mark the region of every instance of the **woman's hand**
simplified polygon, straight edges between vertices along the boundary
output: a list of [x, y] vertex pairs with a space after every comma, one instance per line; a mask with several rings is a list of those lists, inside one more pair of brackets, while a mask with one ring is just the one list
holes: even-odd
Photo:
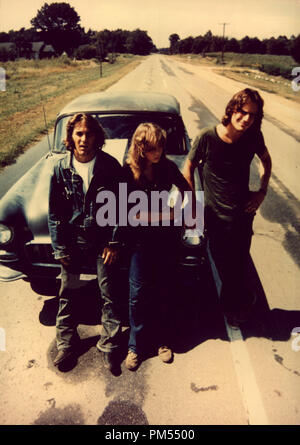
[[111, 265], [111, 264], [115, 263], [118, 258], [118, 253], [117, 249], [113, 248], [110, 246], [104, 248], [102, 254], [103, 264]]

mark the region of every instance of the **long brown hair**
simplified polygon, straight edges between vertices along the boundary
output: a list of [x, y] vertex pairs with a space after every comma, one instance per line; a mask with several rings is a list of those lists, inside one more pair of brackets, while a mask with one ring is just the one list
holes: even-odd
[[166, 131], [156, 124], [152, 123], [141, 123], [136, 129], [132, 137], [131, 143], [126, 161], [129, 165], [133, 173], [134, 178], [136, 181], [140, 181], [146, 166], [145, 152], [149, 151], [154, 147], [160, 146], [164, 149], [159, 163], [165, 159], [165, 152], [164, 150], [166, 142]]
[[96, 137], [95, 142], [97, 145], [97, 149], [101, 150], [105, 142], [106, 136], [105, 131], [96, 119], [92, 115], [81, 113], [77, 113], [70, 118], [67, 124], [65, 144], [68, 150], [72, 151], [75, 148], [74, 145], [73, 137], [72, 137], [75, 125], [79, 122], [85, 123], [90, 131], [94, 133]]
[[240, 91], [233, 96], [227, 105], [225, 110], [225, 114], [222, 119], [222, 125], [227, 126], [231, 121], [232, 114], [241, 110], [244, 104], [250, 101], [256, 104], [258, 109], [256, 115], [255, 120], [249, 129], [250, 131], [256, 130], [260, 130], [263, 117], [263, 110], [264, 102], [259, 93], [255, 90], [248, 88]]

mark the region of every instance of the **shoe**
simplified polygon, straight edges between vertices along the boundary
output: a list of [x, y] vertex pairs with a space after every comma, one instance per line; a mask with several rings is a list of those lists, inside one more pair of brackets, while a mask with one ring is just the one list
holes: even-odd
[[238, 329], [240, 328], [242, 323], [238, 318], [233, 315], [229, 314], [228, 314], [226, 315], [225, 315], [227, 323], [230, 327], [234, 329]]
[[113, 357], [113, 353], [111, 352], [102, 352], [102, 360], [105, 368], [110, 370], [111, 372], [115, 367], [115, 362]]
[[158, 350], [158, 355], [161, 360], [165, 363], [169, 363], [172, 361], [173, 357], [173, 353], [171, 349], [169, 347], [165, 346], [160, 346]]
[[238, 313], [225, 313], [226, 320], [227, 322], [232, 328], [237, 329], [239, 328], [248, 321], [250, 315], [245, 313], [241, 311]]
[[130, 350], [129, 350], [126, 358], [125, 365], [128, 370], [134, 370], [138, 367], [139, 363], [139, 359], [138, 355], [134, 352]]
[[121, 370], [120, 363], [117, 359], [117, 356], [115, 351], [105, 352], [97, 348], [100, 353], [101, 351], [102, 360], [104, 367], [110, 371], [114, 376], [118, 376], [121, 375]]
[[73, 360], [75, 357], [75, 356], [74, 352], [70, 349], [65, 349], [67, 348], [59, 350], [54, 360], [53, 361], [54, 366], [61, 366], [66, 364]]

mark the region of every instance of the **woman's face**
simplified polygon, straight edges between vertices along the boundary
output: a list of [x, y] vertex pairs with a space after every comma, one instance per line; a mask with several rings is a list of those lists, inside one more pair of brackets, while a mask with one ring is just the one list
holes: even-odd
[[155, 146], [149, 147], [143, 152], [145, 157], [148, 164], [155, 164], [159, 162], [161, 158], [163, 151], [163, 147], [159, 145]]

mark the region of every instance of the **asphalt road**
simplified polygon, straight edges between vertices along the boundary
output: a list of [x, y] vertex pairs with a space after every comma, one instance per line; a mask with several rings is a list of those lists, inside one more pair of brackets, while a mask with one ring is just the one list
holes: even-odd
[[[112, 376], [103, 367], [95, 346], [99, 333], [100, 318], [95, 297], [87, 305], [79, 330], [82, 340], [82, 353], [75, 368], [62, 374], [51, 364], [55, 350], [55, 315], [57, 300], [53, 295], [43, 296], [34, 292], [26, 281], [1, 283], [0, 346], [0, 424], [39, 425], [77, 424], [98, 425], [300, 425], [300, 337], [292, 334], [293, 329], [300, 326], [299, 274], [300, 258], [299, 182], [298, 178], [300, 150], [296, 126], [291, 123], [293, 118], [297, 121], [299, 115], [296, 107], [271, 95], [263, 94], [266, 104], [266, 118], [263, 127], [266, 142], [273, 158], [273, 173], [268, 194], [255, 220], [255, 232], [251, 252], [253, 262], [248, 266], [251, 285], [258, 298], [255, 315], [242, 331], [230, 329], [221, 312], [209, 265], [202, 270], [196, 287], [186, 285], [174, 301], [177, 309], [177, 318], [174, 322], [174, 345], [175, 357], [173, 363], [166, 365], [152, 354], [135, 373], [129, 372], [123, 365], [119, 376]], [[203, 68], [177, 62], [155, 54], [113, 86], [110, 90], [131, 90], [164, 91], [175, 95], [181, 104], [182, 114], [190, 136], [194, 138], [200, 128], [215, 124], [221, 116], [229, 98], [243, 86], [235, 82], [221, 78]], [[251, 179], [254, 189], [258, 184], [257, 164], [253, 162]], [[128, 332], [124, 327], [124, 355]]]

